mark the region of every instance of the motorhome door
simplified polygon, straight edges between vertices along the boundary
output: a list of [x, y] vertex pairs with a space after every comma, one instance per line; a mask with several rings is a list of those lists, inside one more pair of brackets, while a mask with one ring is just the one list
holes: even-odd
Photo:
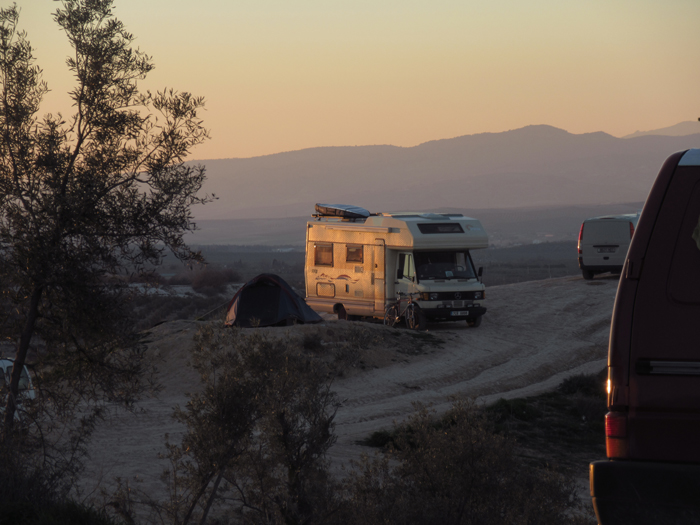
[[415, 284], [416, 279], [414, 259], [412, 253], [400, 253], [397, 259], [396, 281], [395, 290], [405, 294], [415, 292], [416, 287]]
[[374, 310], [376, 314], [383, 315], [385, 308], [385, 287], [385, 247], [382, 239], [377, 239], [374, 241], [382, 243], [373, 246], [373, 260], [372, 277], [374, 288]]

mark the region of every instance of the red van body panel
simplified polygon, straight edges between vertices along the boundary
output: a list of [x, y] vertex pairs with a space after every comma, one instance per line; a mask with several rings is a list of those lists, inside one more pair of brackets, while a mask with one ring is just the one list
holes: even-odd
[[609, 419], [617, 434], [607, 439], [609, 461], [591, 463], [590, 476], [593, 502], [600, 523], [700, 523], [700, 248], [692, 236], [700, 218], [700, 156], [698, 150], [692, 150], [692, 162], [680, 161], [686, 152], [676, 153], [665, 162], [652, 188], [639, 220], [622, 273], [613, 312], [609, 346]]

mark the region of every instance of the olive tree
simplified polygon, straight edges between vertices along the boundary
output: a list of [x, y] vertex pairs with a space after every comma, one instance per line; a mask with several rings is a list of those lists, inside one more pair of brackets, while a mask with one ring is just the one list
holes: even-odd
[[46, 390], [42, 398], [55, 416], [69, 405], [96, 399], [130, 402], [139, 390], [140, 356], [125, 303], [128, 293], [114, 276], [158, 262], [168, 249], [184, 261], [201, 258], [183, 243], [183, 234], [194, 229], [190, 207], [208, 199], [197, 195], [205, 178], [204, 167], [184, 164], [190, 150], [208, 137], [197, 113], [203, 109], [203, 99], [171, 90], [153, 93], [139, 91], [138, 84], [154, 68], [151, 58], [133, 46], [134, 38], [112, 12], [112, 0], [64, 0], [52, 16], [73, 48], [65, 64], [75, 78], [70, 94], [73, 115], [39, 114], [42, 98], [48, 91], [26, 33], [19, 30], [20, 12], [16, 5], [0, 10], [0, 293], [0, 336], [16, 345], [15, 364], [5, 401], [3, 439], [11, 435], [15, 425], [20, 373], [31, 347], [40, 346], [37, 356], [30, 355], [39, 385]]

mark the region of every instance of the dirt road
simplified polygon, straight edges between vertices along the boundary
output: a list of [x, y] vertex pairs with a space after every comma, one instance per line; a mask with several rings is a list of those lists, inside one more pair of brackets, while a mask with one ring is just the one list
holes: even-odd
[[335, 464], [357, 456], [363, 448], [354, 443], [377, 430], [390, 428], [393, 420], [400, 420], [412, 412], [412, 402], [431, 403], [440, 411], [450, 405], [450, 396], [466, 395], [484, 402], [494, 401], [501, 397], [509, 398], [533, 395], [555, 388], [563, 379], [573, 374], [600, 372], [606, 365], [610, 319], [618, 280], [601, 278], [587, 282], [579, 277], [563, 278], [494, 287], [487, 290], [488, 312], [479, 328], [471, 329], [460, 323], [447, 323], [430, 329], [446, 341], [444, 347], [426, 358], [372, 371], [336, 385], [336, 391], [345, 402], [336, 419], [338, 440], [330, 454]]
[[[578, 276], [488, 288], [487, 296], [488, 311], [480, 328], [468, 328], [465, 323], [446, 323], [428, 328], [444, 343], [427, 354], [394, 363], [390, 366], [366, 371], [336, 381], [335, 389], [344, 402], [336, 417], [337, 442], [329, 453], [334, 466], [338, 467], [368, 449], [355, 443], [377, 430], [390, 428], [393, 421], [402, 419], [413, 411], [412, 402], [430, 403], [439, 409], [448, 408], [451, 396], [468, 395], [486, 403], [497, 399], [533, 395], [554, 388], [568, 375], [598, 372], [605, 367], [610, 320], [617, 284], [615, 278], [598, 278], [587, 282]], [[172, 407], [186, 402], [184, 392], [197, 390], [197, 376], [186, 365], [197, 323], [180, 321], [162, 325], [151, 331], [149, 351], [161, 360], [159, 378], [164, 387], [159, 398], [141, 401], [137, 415], [119, 413], [98, 431], [91, 447], [94, 464], [86, 476], [84, 486], [89, 492], [99, 481], [109, 485], [116, 475], [128, 479], [138, 475], [142, 480], [141, 488], [156, 493], [163, 489], [158, 477], [167, 464], [156, 455], [164, 451], [163, 438], [167, 432], [175, 443], [182, 429], [171, 420]], [[327, 321], [329, 328], [338, 321]]]

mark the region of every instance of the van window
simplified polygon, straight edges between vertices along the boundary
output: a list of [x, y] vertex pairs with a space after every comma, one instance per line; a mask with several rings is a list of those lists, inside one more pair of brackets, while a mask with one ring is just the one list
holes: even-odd
[[630, 240], [630, 222], [625, 220], [600, 219], [598, 220], [585, 221], [582, 240], [587, 244], [612, 244], [622, 245], [629, 244]]
[[352, 262], [363, 263], [363, 245], [348, 245], [346, 255], [346, 262]]
[[700, 184], [696, 184], [686, 210], [676, 243], [671, 264], [669, 279], [669, 295], [677, 302], [688, 304], [700, 304], [700, 251], [694, 233], [700, 219]]
[[315, 266], [333, 266], [333, 244], [316, 244], [314, 247], [315, 251], [314, 258], [314, 262]]

